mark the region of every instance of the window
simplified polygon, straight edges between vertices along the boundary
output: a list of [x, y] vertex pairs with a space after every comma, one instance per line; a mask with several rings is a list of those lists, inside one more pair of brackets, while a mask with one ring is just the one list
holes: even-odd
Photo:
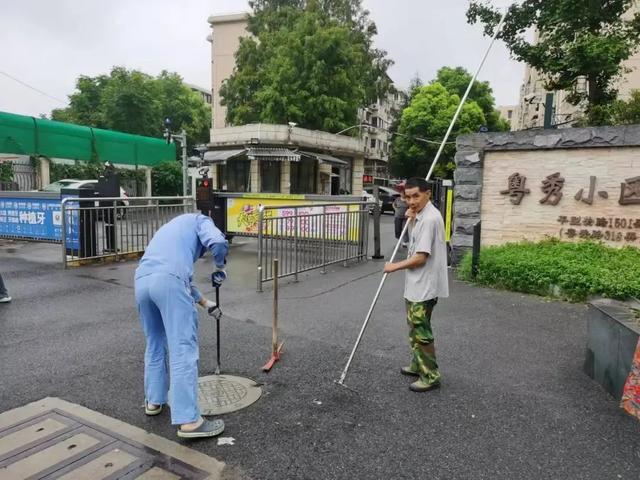
[[378, 127], [378, 117], [372, 117], [371, 124], [374, 127]]
[[370, 148], [375, 149], [376, 147], [376, 139], [374, 138], [372, 138], [370, 144]]
[[352, 160], [346, 160], [349, 162], [349, 166], [338, 168], [334, 168], [332, 173], [339, 175], [340, 180], [340, 189], [347, 194], [352, 194], [353, 191], [352, 186]]
[[235, 192], [250, 192], [250, 160], [230, 160], [225, 167], [225, 178], [228, 191]]
[[267, 193], [279, 193], [281, 184], [280, 180], [281, 176], [281, 161], [264, 161], [260, 160], [260, 174], [261, 184], [260, 191]]
[[306, 194], [317, 193], [316, 185], [317, 171], [317, 161], [313, 159], [302, 158], [299, 162], [291, 162], [291, 194]]
[[508, 119], [511, 120], [513, 115], [513, 110], [508, 110]]

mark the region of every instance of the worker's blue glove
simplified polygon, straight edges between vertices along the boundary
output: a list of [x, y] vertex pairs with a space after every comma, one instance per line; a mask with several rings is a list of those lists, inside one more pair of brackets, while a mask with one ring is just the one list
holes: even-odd
[[227, 277], [226, 270], [217, 268], [212, 274], [211, 276], [212, 286], [215, 287], [219, 287], [226, 279]]

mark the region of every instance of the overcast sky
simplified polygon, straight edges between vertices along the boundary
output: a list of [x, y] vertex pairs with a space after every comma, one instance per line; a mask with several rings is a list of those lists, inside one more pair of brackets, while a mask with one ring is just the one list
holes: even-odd
[[[49, 114], [52, 108], [65, 107], [67, 96], [73, 92], [76, 78], [80, 75], [96, 75], [106, 73], [115, 65], [138, 69], [155, 75], [164, 69], [177, 72], [188, 82], [210, 89], [210, 49], [206, 37], [210, 31], [207, 19], [209, 15], [241, 12], [248, 9], [246, 0], [103, 0], [23, 0], [3, 3], [0, 13], [0, 40], [4, 50], [0, 64], [0, 110], [27, 115]], [[471, 71], [475, 70], [489, 42], [481, 33], [481, 27], [467, 25], [465, 16], [468, 0], [363, 0], [378, 27], [377, 46], [386, 50], [395, 63], [389, 73], [399, 87], [406, 87], [417, 71], [424, 80], [430, 80], [441, 66], [462, 66]], [[516, 104], [524, 67], [511, 60], [505, 48], [497, 43], [480, 76], [482, 80], [490, 81], [499, 105]], [[11, 79], [7, 75], [45, 93], [39, 93]], [[494, 0], [496, 6], [506, 5], [506, 0]]]

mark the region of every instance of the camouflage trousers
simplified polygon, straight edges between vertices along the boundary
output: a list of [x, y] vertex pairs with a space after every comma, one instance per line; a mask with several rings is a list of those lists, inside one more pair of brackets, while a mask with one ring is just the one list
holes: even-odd
[[435, 356], [435, 352], [431, 354], [424, 351], [423, 347], [434, 344], [434, 338], [431, 323], [431, 316], [434, 308], [437, 303], [437, 298], [423, 302], [414, 302], [406, 301], [407, 315], [407, 320], [409, 328], [409, 340], [412, 353], [411, 369], [419, 374], [421, 380], [429, 385], [440, 382], [440, 375], [437, 362]]

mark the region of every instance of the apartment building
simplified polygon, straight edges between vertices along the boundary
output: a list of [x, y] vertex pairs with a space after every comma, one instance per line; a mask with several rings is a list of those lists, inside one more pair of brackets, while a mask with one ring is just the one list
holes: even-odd
[[[349, 148], [334, 149], [333, 146], [344, 143], [338, 138], [334, 138], [325, 132], [316, 132], [306, 131], [306, 136], [312, 135], [316, 138], [314, 151], [332, 156], [334, 160], [326, 160], [321, 162], [317, 171], [320, 176], [312, 185], [319, 185], [316, 190], [324, 192], [347, 192], [358, 195], [363, 183], [387, 184], [389, 179], [388, 166], [390, 147], [390, 134], [388, 130], [402, 102], [401, 93], [395, 93], [371, 105], [359, 109], [358, 118], [360, 133], [360, 139], [339, 135], [349, 144]], [[242, 38], [251, 35], [246, 29], [248, 16], [247, 12], [234, 14], [211, 16], [207, 19], [213, 31], [207, 38], [211, 45], [212, 111], [212, 124], [210, 148], [216, 150], [229, 147], [226, 129], [233, 128], [226, 123], [226, 107], [221, 104], [220, 90], [224, 81], [231, 76], [235, 67], [235, 54]], [[278, 128], [294, 132], [302, 131], [292, 125], [275, 127], [261, 126], [260, 131], [279, 131]], [[277, 141], [270, 146], [274, 148], [296, 147]], [[224, 153], [218, 153], [207, 156], [223, 162]], [[252, 170], [256, 177], [266, 170], [255, 165]], [[271, 182], [277, 185], [282, 185], [281, 191], [287, 191], [285, 180]], [[252, 183], [254, 188], [260, 188], [263, 182], [257, 177]], [[352, 149], [354, 140], [359, 146], [357, 152]], [[286, 172], [289, 167], [283, 165], [282, 172]], [[242, 145], [236, 145], [237, 150], [242, 150]], [[233, 160], [239, 157], [230, 157], [229, 164]], [[267, 141], [268, 136], [263, 136], [262, 141]], [[304, 148], [310, 148], [308, 142]]]
[[[553, 121], [559, 128], [570, 127], [584, 113], [584, 105], [574, 106], [567, 101], [567, 91], [548, 92], [544, 87], [545, 79], [537, 70], [526, 65], [524, 79], [520, 91], [520, 102], [515, 112], [516, 118], [511, 130], [522, 130], [536, 128], [542, 128], [544, 124], [544, 115], [548, 93], [554, 93], [553, 106]], [[632, 90], [640, 89], [640, 50], [622, 64], [627, 70], [618, 81], [619, 98], [625, 100], [629, 98]], [[640, 2], [635, 2], [634, 6], [630, 9], [627, 15], [630, 16], [640, 11]], [[587, 91], [586, 80], [579, 80], [578, 91]], [[537, 41], [537, 32], [534, 40]]]

